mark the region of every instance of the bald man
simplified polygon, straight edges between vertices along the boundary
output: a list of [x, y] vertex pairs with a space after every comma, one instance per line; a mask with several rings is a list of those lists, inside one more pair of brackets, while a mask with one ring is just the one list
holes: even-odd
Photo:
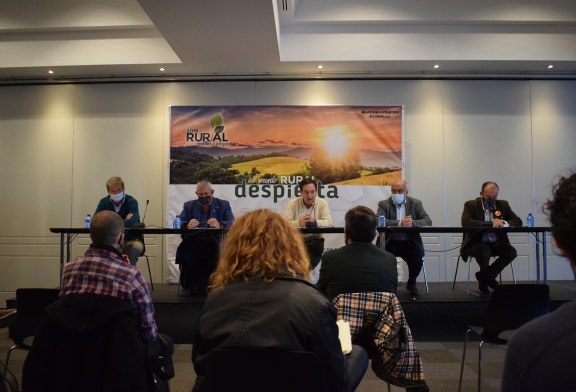
[[[516, 250], [510, 243], [506, 233], [496, 232], [491, 233], [484, 230], [479, 230], [471, 235], [465, 233], [462, 240], [461, 256], [465, 262], [469, 256], [474, 257], [481, 270], [475, 274], [479, 284], [479, 289], [483, 295], [489, 295], [489, 288], [494, 289], [499, 285], [496, 278], [504, 268], [516, 258], [517, 254]], [[499, 187], [495, 182], [489, 181], [482, 184], [480, 196], [465, 203], [461, 218], [462, 227], [497, 227], [522, 226], [522, 220], [514, 212], [507, 201], [498, 199]], [[491, 256], [499, 256], [490, 266], [489, 261]]]
[[[417, 199], [407, 196], [408, 192], [408, 186], [406, 181], [402, 180], [398, 180], [391, 184], [391, 197], [378, 203], [377, 216], [384, 212], [387, 227], [419, 227], [432, 225], [431, 219], [425, 210], [421, 201]], [[416, 286], [416, 280], [419, 275], [423, 265], [423, 258], [425, 254], [422, 239], [419, 233], [396, 233], [386, 237], [385, 249], [397, 257], [401, 257], [408, 265], [409, 277], [407, 281], [406, 288], [413, 297], [419, 296], [418, 290]]]
[[148, 342], [153, 342], [157, 339], [158, 331], [154, 318], [154, 308], [147, 285], [141, 273], [134, 265], [130, 264], [128, 257], [122, 253], [124, 241], [124, 221], [116, 212], [105, 210], [94, 214], [90, 227], [90, 236], [92, 243], [83, 256], [65, 265], [62, 276], [60, 295], [64, 296], [70, 294], [86, 294], [108, 296], [124, 300], [130, 303], [136, 312], [143, 336]]

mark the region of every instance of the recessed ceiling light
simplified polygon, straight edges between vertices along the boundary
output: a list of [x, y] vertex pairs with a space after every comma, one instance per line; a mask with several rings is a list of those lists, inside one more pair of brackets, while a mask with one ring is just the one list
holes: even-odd
[[323, 69], [323, 66], [322, 65], [318, 65], [317, 69], [318, 68], [319, 69]]
[[554, 68], [554, 65], [550, 64], [550, 66], [549, 64], [547, 68], [550, 69]]
[[434, 67], [436, 69], [440, 67], [438, 64], [435, 64]]
[[51, 70], [48, 71], [49, 74], [53, 74], [54, 72]]
[[162, 72], [166, 71], [165, 70], [162, 66], [159, 70]]

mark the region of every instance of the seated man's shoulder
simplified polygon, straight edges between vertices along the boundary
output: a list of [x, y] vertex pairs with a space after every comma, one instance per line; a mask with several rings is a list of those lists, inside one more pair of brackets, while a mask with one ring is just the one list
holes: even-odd
[[412, 202], [413, 203], [417, 203], [422, 204], [422, 201], [420, 199], [410, 196], [406, 196], [406, 199]]
[[337, 257], [345, 252], [345, 247], [340, 247], [342, 248], [338, 248], [327, 250], [323, 253], [322, 258], [323, 260], [328, 259], [330, 259], [334, 257]]

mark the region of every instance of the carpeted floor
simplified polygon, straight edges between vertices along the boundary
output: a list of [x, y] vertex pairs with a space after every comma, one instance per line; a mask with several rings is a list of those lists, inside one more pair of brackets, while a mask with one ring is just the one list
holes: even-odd
[[[463, 344], [459, 342], [417, 342], [417, 347], [420, 351], [424, 365], [425, 374], [431, 391], [438, 392], [455, 392], [458, 388], [458, 381]], [[195, 379], [195, 375], [191, 360], [191, 345], [181, 344], [175, 346], [174, 360], [176, 372], [176, 377], [170, 381], [171, 392], [190, 392]], [[484, 347], [483, 386], [483, 392], [496, 392], [500, 390], [500, 381], [505, 350], [502, 346], [489, 346]], [[463, 391], [477, 391], [478, 342], [469, 342], [464, 374]], [[386, 391], [386, 384], [375, 376], [369, 368], [356, 392], [381, 392]], [[18, 350], [13, 352], [9, 367], [19, 378], [26, 353]], [[5, 361], [6, 353], [11, 344], [8, 335], [7, 329], [1, 329], [0, 334], [0, 360]], [[404, 389], [392, 387], [392, 391], [404, 391]], [[464, 337], [464, 330], [461, 336]]]

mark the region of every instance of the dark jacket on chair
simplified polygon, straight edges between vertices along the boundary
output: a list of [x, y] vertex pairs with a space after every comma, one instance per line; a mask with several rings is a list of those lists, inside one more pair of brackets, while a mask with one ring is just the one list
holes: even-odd
[[[471, 247], [482, 239], [483, 234], [489, 231], [480, 229], [482, 226], [487, 228], [492, 227], [491, 222], [485, 221], [485, 213], [482, 204], [482, 199], [479, 197], [473, 200], [470, 200], [465, 203], [461, 218], [462, 227], [479, 227], [478, 231], [471, 234], [464, 232], [461, 251], [461, 257], [465, 262], [470, 257]], [[508, 202], [504, 200], [497, 199], [495, 206], [495, 213], [500, 212], [500, 214], [497, 218], [507, 221], [510, 226], [522, 226], [522, 220], [512, 210]], [[509, 243], [508, 234], [501, 232], [496, 232], [497, 238], [497, 242], [502, 242]]]
[[69, 294], [46, 308], [46, 316], [38, 328], [31, 351], [26, 359], [23, 370], [23, 391], [30, 392], [52, 390], [62, 392], [105, 392], [123, 392], [132, 391], [137, 392], [154, 391], [154, 385], [147, 359], [147, 348], [139, 333], [135, 314], [128, 303], [115, 298], [91, 295]]

